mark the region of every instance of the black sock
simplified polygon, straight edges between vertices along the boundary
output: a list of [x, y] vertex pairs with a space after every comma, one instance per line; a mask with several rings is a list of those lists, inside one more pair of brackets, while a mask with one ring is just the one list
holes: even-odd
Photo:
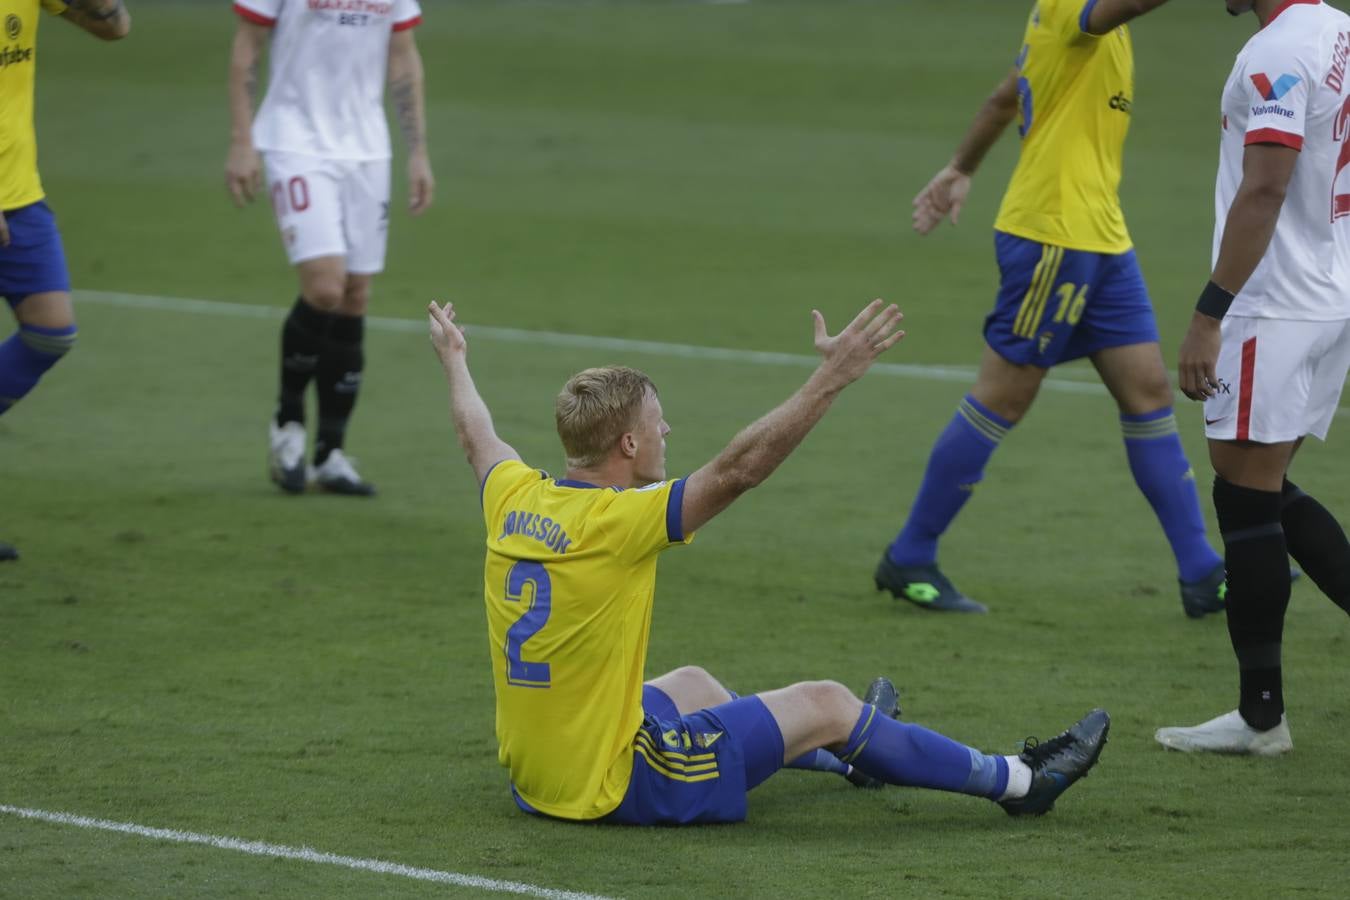
[[1282, 694], [1281, 651], [1283, 621], [1290, 597], [1288, 554], [1281, 519], [1281, 493], [1240, 487], [1216, 476], [1213, 497], [1224, 544], [1228, 591], [1226, 595], [1227, 625], [1240, 670], [1240, 714], [1251, 727], [1265, 731], [1278, 725], [1284, 710]]
[[315, 448], [314, 465], [322, 465], [331, 451], [342, 448], [347, 424], [355, 405], [364, 367], [363, 345], [364, 317], [334, 315], [319, 361], [316, 377], [318, 395], [319, 425]]
[[1286, 479], [1283, 488], [1282, 522], [1290, 555], [1328, 597], [1342, 609], [1350, 614], [1350, 543], [1337, 519], [1314, 498]]
[[331, 316], [312, 307], [299, 297], [283, 324], [281, 344], [281, 368], [279, 400], [275, 420], [278, 427], [291, 421], [304, 423], [304, 395], [310, 380], [314, 377]]

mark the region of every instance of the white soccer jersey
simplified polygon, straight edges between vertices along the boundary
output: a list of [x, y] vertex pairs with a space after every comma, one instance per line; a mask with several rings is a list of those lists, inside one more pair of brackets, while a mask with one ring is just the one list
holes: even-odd
[[1216, 189], [1216, 226], [1213, 251], [1216, 264], [1227, 216], [1242, 180], [1245, 146], [1255, 143], [1277, 143], [1300, 151], [1271, 243], [1255, 271], [1229, 310], [1235, 316], [1313, 321], [1350, 319], [1350, 99], [1345, 92], [1350, 79], [1350, 16], [1318, 0], [1287, 0], [1242, 50], [1224, 89], [1220, 163]]
[[251, 128], [254, 145], [258, 150], [296, 153], [331, 159], [365, 161], [391, 158], [391, 145], [383, 104], [390, 33], [413, 27], [421, 21], [418, 0], [233, 0], [236, 13], [248, 21], [274, 27], [270, 47], [268, 89]]

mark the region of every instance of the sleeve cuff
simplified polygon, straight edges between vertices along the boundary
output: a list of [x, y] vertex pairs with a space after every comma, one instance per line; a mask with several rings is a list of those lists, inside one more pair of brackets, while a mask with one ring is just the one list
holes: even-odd
[[483, 507], [485, 490], [487, 482], [497, 467], [508, 460], [503, 459], [493, 464], [484, 475], [482, 483], [480, 486], [480, 509]]
[[1304, 140], [1303, 136], [1270, 128], [1263, 128], [1251, 131], [1246, 134], [1244, 144], [1248, 146], [1253, 144], [1264, 143], [1270, 143], [1285, 146], [1295, 150], [1301, 151]]
[[238, 16], [246, 21], [259, 25], [269, 27], [274, 25], [276, 20], [248, 8], [240, 3], [237, 2], [233, 4], [233, 9]]
[[685, 539], [682, 518], [682, 504], [685, 485], [685, 479], [679, 479], [672, 483], [668, 498], [668, 503], [666, 513], [666, 522], [667, 538], [670, 543], [682, 543]]
[[392, 27], [392, 32], [398, 32], [408, 30], [414, 28], [422, 22], [420, 14], [410, 19], [405, 20], [401, 22], [396, 22]]
[[1079, 23], [1080, 31], [1086, 34], [1093, 34], [1088, 31], [1091, 12], [1099, 0], [1087, 0], [1080, 14]]

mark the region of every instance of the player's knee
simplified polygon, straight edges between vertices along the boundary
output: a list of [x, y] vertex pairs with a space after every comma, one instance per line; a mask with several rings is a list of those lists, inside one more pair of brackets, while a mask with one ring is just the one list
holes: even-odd
[[988, 384], [983, 381], [971, 392], [975, 399], [996, 415], [1010, 423], [1016, 424], [1027, 414], [1036, 396], [1039, 383], [1025, 383], [1015, 380], [1003, 383]]
[[1130, 415], [1144, 415], [1173, 406], [1173, 389], [1165, 371], [1160, 370], [1140, 377], [1126, 396], [1121, 398], [1119, 405], [1123, 414]]
[[343, 304], [345, 296], [344, 285], [340, 279], [317, 278], [311, 280], [304, 285], [302, 292], [305, 302], [322, 312], [331, 313], [339, 311]]
[[730, 694], [722, 684], [706, 670], [698, 666], [685, 666], [672, 672], [672, 676], [678, 679], [682, 687], [682, 692], [692, 697], [698, 697], [698, 706], [715, 706], [730, 700]]
[[818, 720], [828, 726], [832, 738], [839, 739], [846, 738], [857, 717], [857, 710], [861, 704], [851, 690], [839, 682], [825, 680], [800, 684], [805, 700], [814, 707]]
[[370, 282], [368, 278], [349, 277], [346, 282], [340, 310], [341, 314], [349, 316], [364, 316], [368, 307], [370, 292]]

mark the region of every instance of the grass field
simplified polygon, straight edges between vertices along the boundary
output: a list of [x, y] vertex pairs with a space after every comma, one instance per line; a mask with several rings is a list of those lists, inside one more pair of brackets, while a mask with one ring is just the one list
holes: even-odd
[[[697, 662], [743, 693], [816, 676], [862, 685], [881, 672], [900, 683], [906, 716], [986, 749], [1012, 753], [1027, 734], [1051, 735], [1096, 704], [1113, 712], [1112, 740], [1097, 771], [1043, 820], [1014, 821], [984, 802], [902, 789], [861, 793], [830, 777], [785, 772], [754, 793], [746, 825], [673, 831], [566, 826], [518, 815], [496, 761], [481, 595], [481, 529], [475, 485], [453, 442], [440, 375], [418, 323], [428, 297], [453, 297], [467, 321], [486, 326], [808, 355], [812, 305], [837, 324], [872, 295], [902, 303], [910, 335], [887, 361], [931, 367], [973, 365], [994, 279], [989, 225], [1017, 148], [1010, 138], [988, 160], [962, 224], [922, 241], [908, 231], [909, 199], [941, 163], [1016, 51], [1026, 5], [1002, 0], [874, 2], [428, 2], [418, 38], [426, 61], [439, 203], [422, 221], [395, 216], [388, 272], [377, 282], [375, 316], [368, 340], [368, 378], [348, 444], [382, 492], [374, 502], [279, 495], [264, 478], [265, 422], [273, 401], [278, 318], [295, 293], [266, 208], [231, 209], [220, 175], [228, 136], [223, 84], [232, 19], [224, 4], [134, 2], [135, 34], [123, 45], [99, 46], [59, 22], [44, 23], [38, 114], [43, 174], [82, 294], [80, 348], [0, 424], [0, 536], [22, 546], [23, 561], [0, 568], [0, 804], [226, 836], [607, 896], [1343, 896], [1350, 871], [1344, 745], [1350, 622], [1307, 583], [1296, 584], [1286, 629], [1286, 689], [1297, 752], [1277, 761], [1186, 758], [1156, 749], [1154, 727], [1195, 722], [1232, 707], [1237, 683], [1223, 621], [1183, 618], [1166, 543], [1127, 472], [1113, 405], [1072, 365], [995, 457], [984, 485], [944, 545], [943, 565], [993, 615], [953, 619], [898, 606], [872, 591], [870, 570], [910, 503], [931, 443], [967, 386], [932, 369], [875, 373], [853, 387], [780, 474], [662, 564], [648, 673]], [[1139, 75], [1123, 197], [1171, 357], [1209, 262], [1218, 88], [1252, 24], [1185, 1], [1135, 28]], [[550, 415], [553, 391], [574, 369], [611, 360], [644, 367], [662, 388], [674, 474], [691, 470], [798, 385], [808, 370], [790, 360], [717, 359], [485, 330], [471, 337], [474, 369], [503, 436], [540, 467], [561, 467]], [[481, 890], [0, 816], [0, 897], [487, 896]], [[1299, 458], [1300, 481], [1334, 509], [1350, 509], [1341, 432]], [[1183, 437], [1207, 485], [1198, 409], [1182, 408]], [[142, 296], [205, 299], [231, 305], [135, 304]]]

